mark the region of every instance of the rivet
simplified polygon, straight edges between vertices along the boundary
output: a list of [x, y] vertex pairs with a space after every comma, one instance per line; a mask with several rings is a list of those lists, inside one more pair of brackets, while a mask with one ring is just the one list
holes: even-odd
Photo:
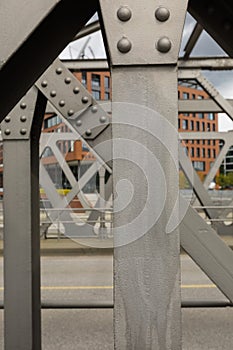
[[43, 80], [45, 81], [42, 81], [41, 86], [45, 88], [45, 86], [46, 88], [48, 84], [47, 81]]
[[4, 132], [6, 136], [7, 134], [7, 136], [11, 134], [11, 133], [10, 129], [6, 129]]
[[24, 115], [20, 117], [20, 121], [22, 122], [26, 122], [27, 119], [26, 116], [25, 117]]
[[77, 120], [76, 124], [79, 128], [82, 124], [82, 121], [80, 119], [78, 120]]
[[65, 101], [64, 100], [60, 100], [59, 103], [60, 108], [61, 107], [65, 106]]
[[92, 131], [89, 129], [88, 129], [85, 134], [87, 135], [85, 136], [91, 136], [92, 135]]
[[72, 83], [71, 82], [71, 78], [70, 77], [66, 77], [65, 79], [65, 83], [68, 84]]
[[51, 98], [52, 97], [55, 97], [56, 95], [56, 91], [54, 90], [53, 89], [50, 93]]
[[132, 45], [130, 41], [125, 37], [123, 37], [118, 41], [117, 46], [118, 50], [122, 53], [126, 53], [130, 51], [132, 47]]
[[56, 69], [56, 72], [59, 76], [61, 74], [63, 70], [61, 69], [63, 68], [59, 67]]
[[74, 87], [73, 92], [75, 93], [73, 94], [78, 94], [80, 90], [79, 87]]
[[84, 96], [82, 99], [83, 104], [84, 103], [88, 103], [89, 100], [87, 96]]
[[22, 109], [26, 109], [27, 106], [26, 103], [22, 102], [20, 105], [21, 110]]
[[11, 120], [12, 119], [8, 116], [6, 117], [5, 118], [5, 122], [9, 123]]
[[117, 14], [118, 18], [122, 21], [127, 21], [131, 18], [132, 14], [131, 10], [126, 6], [123, 6], [119, 8], [117, 12]]
[[163, 37], [159, 39], [157, 45], [157, 50], [163, 53], [168, 53], [166, 52], [170, 51], [171, 47], [171, 43], [170, 39], [166, 37]]
[[160, 6], [162, 7], [160, 7], [156, 10], [155, 15], [156, 19], [162, 22], [164, 22], [168, 20], [170, 16], [170, 12], [167, 8]]
[[99, 120], [100, 122], [101, 123], [105, 123], [107, 119], [106, 116], [101, 116]]
[[92, 110], [93, 113], [96, 113], [98, 111], [98, 107], [97, 106], [93, 106], [91, 110]]
[[20, 132], [23, 136], [24, 135], [27, 133], [27, 129], [21, 129]]
[[75, 113], [74, 112], [71, 108], [68, 112], [68, 115], [71, 116]]

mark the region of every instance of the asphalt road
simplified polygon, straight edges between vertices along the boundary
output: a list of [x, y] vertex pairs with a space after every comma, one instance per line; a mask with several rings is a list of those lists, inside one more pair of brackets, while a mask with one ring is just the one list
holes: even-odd
[[[112, 301], [113, 296], [112, 281], [112, 258], [108, 256], [83, 256], [79, 257], [68, 256], [64, 257], [42, 257], [42, 301], [50, 300], [60, 302], [86, 301], [90, 300], [97, 301]], [[112, 310], [42, 310], [42, 334], [43, 350], [96, 350], [113, 349], [113, 315]], [[223, 309], [182, 309], [183, 325], [183, 350], [205, 350], [210, 349], [233, 350], [233, 308], [225, 308]], [[187, 256], [182, 255], [181, 259], [182, 275], [182, 300], [225, 300], [225, 298], [212, 283], [195, 265]], [[0, 311], [0, 349], [3, 349], [3, 312]], [[2, 299], [3, 287], [2, 268], [3, 262], [1, 257], [0, 262], [0, 299]]]

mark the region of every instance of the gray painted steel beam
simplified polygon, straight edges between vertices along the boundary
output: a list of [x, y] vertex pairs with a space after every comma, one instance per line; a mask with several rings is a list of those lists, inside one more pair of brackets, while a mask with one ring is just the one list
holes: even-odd
[[[166, 234], [166, 226], [176, 201], [176, 194], [178, 189], [174, 183], [178, 184], [174, 164], [168, 150], [167, 152], [156, 136], [156, 130], [163, 129], [162, 134], [166, 134], [168, 125], [177, 125], [177, 72], [176, 67], [180, 37], [185, 14], [185, 2], [171, 1], [165, 2], [170, 12], [170, 22], [160, 23], [161, 13], [169, 14], [166, 8], [161, 10], [159, 1], [147, 1], [147, 7], [143, 2], [130, 0], [125, 8], [119, 1], [102, 0], [100, 2], [112, 66], [112, 92], [113, 173], [114, 207], [113, 229], [115, 246], [114, 251], [114, 313], [115, 349], [172, 349], [176, 350], [181, 348], [180, 333], [179, 255], [179, 239], [178, 230], [174, 230], [170, 235]], [[164, 210], [157, 221], [155, 212], [164, 199], [163, 186], [160, 186], [163, 177], [158, 176], [153, 166], [156, 157], [166, 176], [166, 183], [169, 189], [169, 194], [164, 203]], [[166, 34], [171, 39], [174, 45], [166, 55], [155, 48], [160, 46], [159, 37]], [[175, 162], [178, 168], [178, 151], [176, 131], [169, 139], [169, 145], [175, 153]], [[125, 182], [130, 183], [133, 191], [132, 197], [124, 208], [124, 199], [129, 195]], [[143, 26], [150, 35], [141, 37], [139, 30]], [[164, 129], [159, 124], [156, 113], [161, 113]], [[159, 181], [156, 186], [151, 185], [151, 175]], [[172, 36], [176, 24], [176, 41]], [[157, 20], [152, 19], [151, 13], [156, 13]], [[129, 20], [124, 21], [125, 13]], [[166, 63], [173, 63], [169, 65], [162, 66]], [[150, 191], [153, 187], [154, 195]]]
[[[204, 99], [202, 100], [179, 100], [179, 112], [182, 113], [224, 113], [223, 108], [222, 108], [214, 101], [210, 99]], [[227, 102], [233, 107], [233, 100], [228, 98]]]
[[184, 49], [185, 53], [183, 59], [186, 60], [189, 58], [191, 53], [199, 38], [203, 30], [203, 27], [198, 23], [197, 22], [192, 32], [186, 45]]
[[[215, 70], [233, 70], [233, 59], [228, 57], [211, 57], [207, 58], [203, 57], [193, 57], [185, 60], [181, 57], [178, 61], [178, 69], [188, 69]], [[66, 67], [70, 69], [75, 71], [84, 70], [94, 70], [92, 71], [99, 70], [103, 71], [109, 69], [107, 59], [86, 59], [84, 60], [62, 60]]]
[[37, 98], [37, 91], [34, 87], [29, 92], [12, 111], [2, 123], [4, 155], [4, 299], [5, 307], [4, 318], [5, 350], [41, 350], [40, 300], [40, 264], [39, 199], [39, 137], [46, 105], [46, 99], [39, 93]]
[[[97, 0], [90, 0], [80, 3], [75, 0], [44, 0], [43, 2], [36, 0], [29, 6], [27, 0], [21, 0], [16, 4], [14, 0], [4, 0], [0, 10], [1, 34], [1, 47], [6, 47], [5, 54], [1, 58], [4, 62], [0, 70], [0, 93], [2, 101], [8, 101], [0, 105], [0, 121], [4, 118], [19, 100], [59, 54], [62, 50], [92, 16], [97, 10]], [[18, 12], [15, 6], [19, 7]]]
[[96, 32], [97, 31], [101, 29], [101, 27], [99, 21], [97, 21], [99, 20], [95, 21], [89, 24], [82, 28], [80, 32], [74, 37], [73, 41], [80, 39], [86, 36]]
[[[180, 225], [181, 245], [192, 258], [232, 303], [233, 300], [233, 255], [232, 251], [215, 232], [199, 215], [196, 211], [189, 206], [185, 217]], [[184, 202], [182, 205], [186, 205]]]

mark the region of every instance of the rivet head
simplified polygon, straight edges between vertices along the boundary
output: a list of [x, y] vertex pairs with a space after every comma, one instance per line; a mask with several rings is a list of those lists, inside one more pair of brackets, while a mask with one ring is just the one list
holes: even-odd
[[20, 132], [21, 135], [26, 135], [27, 131], [27, 129], [21, 129]]
[[71, 109], [68, 111], [68, 115], [71, 116], [74, 114], [74, 110]]
[[168, 20], [170, 16], [170, 12], [167, 8], [160, 6], [162, 7], [160, 7], [156, 10], [155, 15], [156, 19], [162, 22], [164, 22]]
[[82, 99], [83, 104], [84, 103], [88, 103], [89, 100], [87, 96], [84, 96]]
[[59, 103], [60, 108], [61, 107], [65, 106], [65, 101], [64, 100], [60, 100]]
[[101, 116], [99, 120], [101, 124], [102, 123], [105, 123], [107, 120], [106, 116]]
[[45, 80], [41, 82], [41, 86], [45, 88], [45, 86], [46, 88], [48, 84], [47, 81], [45, 81]]
[[93, 113], [96, 113], [98, 111], [98, 107], [97, 106], [93, 106], [91, 110], [92, 110]]
[[55, 97], [56, 95], [56, 91], [54, 90], [53, 89], [50, 93], [51, 98], [52, 97]]
[[166, 53], [170, 51], [172, 44], [171, 46], [171, 42], [170, 39], [166, 37], [163, 37], [159, 39], [157, 43], [157, 50], [161, 52], [162, 53]]
[[82, 124], [82, 121], [80, 119], [78, 120], [77, 120], [76, 124], [79, 128]]
[[5, 122], [8, 123], [12, 120], [11, 119], [8, 115], [6, 118], [5, 116]]
[[25, 135], [27, 133], [27, 129], [24, 129], [24, 128], [20, 130], [21, 135]]
[[68, 84], [72, 83], [71, 82], [71, 78], [70, 77], [66, 77], [65, 79], [65, 83]]
[[91, 136], [92, 135], [92, 131], [89, 129], [88, 129], [85, 134], [87, 135], [85, 136]]
[[25, 117], [24, 115], [20, 117], [20, 121], [22, 122], [26, 122], [27, 119], [26, 116]]
[[27, 106], [26, 103], [22, 102], [20, 105], [21, 110], [22, 109], [26, 109]]
[[10, 129], [6, 129], [4, 132], [5, 136], [6, 134], [7, 136], [11, 134], [11, 133]]
[[122, 53], [126, 53], [130, 51], [132, 47], [132, 45], [130, 41], [125, 37], [123, 37], [118, 41], [117, 46], [118, 50]]
[[73, 92], [75, 93], [73, 94], [78, 94], [80, 91], [79, 87], [74, 87]]
[[56, 72], [59, 76], [62, 72], [62, 69], [63, 68], [59, 67], [56, 69]]
[[123, 6], [119, 8], [117, 12], [117, 14], [118, 18], [122, 21], [127, 21], [131, 18], [132, 14], [131, 10], [126, 6]]

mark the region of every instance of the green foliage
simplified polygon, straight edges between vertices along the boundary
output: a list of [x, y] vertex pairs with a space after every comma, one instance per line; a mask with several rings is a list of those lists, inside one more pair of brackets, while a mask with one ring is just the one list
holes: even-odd
[[221, 174], [220, 175], [216, 177], [216, 183], [224, 189], [224, 188], [231, 187], [233, 186], [233, 172], [229, 173], [227, 175]]

